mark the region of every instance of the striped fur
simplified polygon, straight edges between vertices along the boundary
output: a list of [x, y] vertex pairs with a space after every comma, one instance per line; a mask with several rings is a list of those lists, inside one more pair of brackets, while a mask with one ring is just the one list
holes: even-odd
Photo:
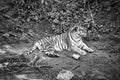
[[[30, 55], [34, 50], [39, 49], [40, 51], [40, 53], [45, 51], [46, 53], [45, 54], [49, 55], [47, 51], [51, 50], [60, 51], [67, 50], [69, 45], [68, 44], [68, 39], [67, 41], [68, 34], [66, 33], [63, 34], [49, 37], [47, 37], [37, 41], [33, 46], [31, 51], [26, 54], [26, 55]], [[54, 53], [53, 55], [55, 55]], [[64, 45], [63, 46], [63, 44], [64, 44]]]
[[69, 30], [70, 31], [62, 34], [49, 37], [44, 38], [36, 42], [33, 46], [31, 50], [32, 51], [30, 51], [25, 55], [29, 55], [35, 51], [37, 49], [40, 51], [39, 54], [44, 53], [49, 56], [59, 56], [57, 53], [56, 55], [54, 51], [60, 51], [67, 50], [76, 52], [82, 55], [88, 54], [86, 52], [86, 51], [91, 52], [95, 51], [90, 48], [84, 43], [83, 44], [82, 37], [85, 36], [86, 36], [86, 31], [82, 28], [77, 27], [77, 29], [75, 29], [76, 27], [73, 28]]

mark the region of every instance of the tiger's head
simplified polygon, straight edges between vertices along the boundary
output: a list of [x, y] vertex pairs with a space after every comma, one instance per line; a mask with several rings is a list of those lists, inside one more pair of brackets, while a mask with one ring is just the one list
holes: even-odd
[[78, 38], [85, 37], [87, 34], [87, 30], [84, 28], [80, 26], [75, 26], [72, 28], [70, 28], [70, 33], [73, 37], [74, 35], [74, 38]]

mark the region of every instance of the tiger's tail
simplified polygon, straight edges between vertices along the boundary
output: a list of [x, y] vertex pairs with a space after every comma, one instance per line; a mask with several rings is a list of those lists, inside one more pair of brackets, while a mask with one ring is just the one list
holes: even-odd
[[41, 46], [38, 46], [41, 44], [38, 42], [36, 42], [33, 46], [31, 50], [28, 51], [23, 54], [24, 56], [28, 56], [32, 54], [37, 48], [40, 49], [41, 49]]
[[24, 54], [24, 56], [28, 56], [32, 54], [34, 52], [32, 50]]

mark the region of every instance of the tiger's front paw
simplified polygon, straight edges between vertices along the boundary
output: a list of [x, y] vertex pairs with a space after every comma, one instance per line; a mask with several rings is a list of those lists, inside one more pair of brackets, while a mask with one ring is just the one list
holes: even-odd
[[85, 51], [81, 50], [79, 53], [82, 55], [86, 55], [88, 53]]
[[92, 49], [86, 50], [90, 53], [93, 53], [95, 51]]

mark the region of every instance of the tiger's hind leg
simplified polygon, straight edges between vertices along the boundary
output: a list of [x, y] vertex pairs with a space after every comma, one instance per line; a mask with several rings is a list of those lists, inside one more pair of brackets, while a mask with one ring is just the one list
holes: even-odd
[[45, 55], [49, 56], [50, 57], [59, 57], [59, 55], [54, 52], [56, 51], [52, 50], [45, 50]]

